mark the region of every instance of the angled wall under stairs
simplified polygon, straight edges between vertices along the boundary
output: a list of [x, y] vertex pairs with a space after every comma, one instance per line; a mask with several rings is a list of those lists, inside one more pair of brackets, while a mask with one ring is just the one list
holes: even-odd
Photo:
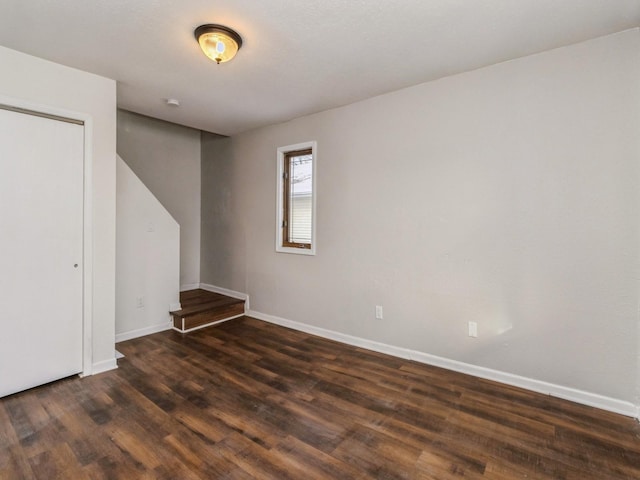
[[123, 160], [119, 155], [117, 159], [116, 232], [116, 342], [122, 341], [153, 333], [170, 328], [171, 320], [167, 310], [179, 302], [180, 274], [180, 226], [170, 214]]

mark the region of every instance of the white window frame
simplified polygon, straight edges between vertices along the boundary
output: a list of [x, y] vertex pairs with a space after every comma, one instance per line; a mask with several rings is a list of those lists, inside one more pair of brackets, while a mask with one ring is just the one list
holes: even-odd
[[[310, 141], [277, 148], [277, 200], [276, 204], [277, 208], [276, 213], [276, 251], [282, 253], [288, 253], [304, 255], [316, 255], [316, 209], [317, 187], [317, 168], [318, 150], [316, 141]], [[313, 158], [312, 163], [312, 207], [311, 242], [311, 248], [299, 248], [283, 246], [283, 234], [282, 227], [284, 219], [283, 214], [284, 165], [285, 159], [285, 155], [289, 152], [307, 149], [311, 149]]]

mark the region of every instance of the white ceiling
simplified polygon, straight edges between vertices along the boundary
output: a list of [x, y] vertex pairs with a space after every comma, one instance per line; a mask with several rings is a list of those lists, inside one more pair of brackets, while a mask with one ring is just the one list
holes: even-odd
[[[207, 131], [228, 135], [320, 111], [434, 79], [623, 30], [640, 25], [640, 0], [179, 0], [1, 0], [0, 5], [0, 45], [118, 80], [118, 107]], [[233, 62], [217, 65], [202, 55], [192, 31], [202, 23], [220, 23], [236, 29], [245, 43]], [[180, 108], [164, 104], [167, 97], [180, 99]]]

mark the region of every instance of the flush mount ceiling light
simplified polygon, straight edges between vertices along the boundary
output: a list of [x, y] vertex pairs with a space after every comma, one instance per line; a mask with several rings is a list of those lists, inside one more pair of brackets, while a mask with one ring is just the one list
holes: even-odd
[[238, 33], [231, 29], [222, 25], [210, 24], [198, 26], [193, 33], [205, 55], [218, 64], [226, 62], [233, 58], [242, 45], [242, 39]]

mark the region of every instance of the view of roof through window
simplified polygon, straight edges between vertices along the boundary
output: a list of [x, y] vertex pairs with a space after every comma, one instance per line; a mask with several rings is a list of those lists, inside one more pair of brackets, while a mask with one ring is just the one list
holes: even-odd
[[292, 195], [296, 196], [301, 195], [310, 195], [312, 191], [312, 157], [311, 153], [306, 155], [303, 155], [292, 158], [291, 180], [292, 190]]

